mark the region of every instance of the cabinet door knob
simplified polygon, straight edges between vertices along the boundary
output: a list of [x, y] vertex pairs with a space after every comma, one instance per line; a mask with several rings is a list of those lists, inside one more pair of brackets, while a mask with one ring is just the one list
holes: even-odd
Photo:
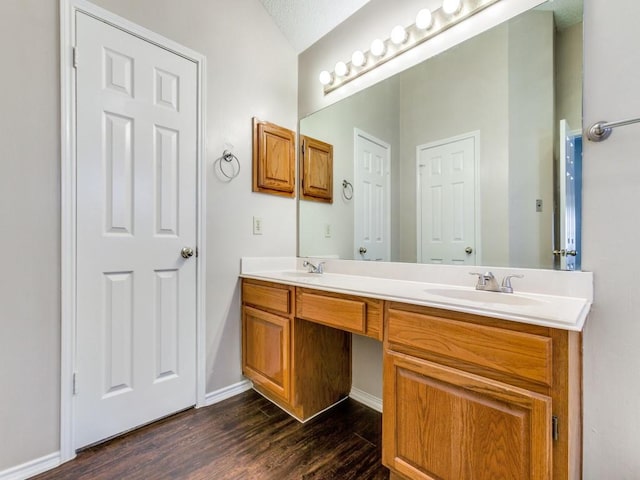
[[473, 253], [473, 248], [471, 247], [466, 247], [464, 251], [465, 251], [465, 253], [469, 255]]
[[364, 247], [360, 247], [359, 249], [359, 253], [362, 255], [366, 254], [367, 253], [367, 249]]
[[189, 247], [183, 247], [181, 250], [181, 256], [186, 259], [187, 259], [193, 256], [194, 252], [193, 248]]

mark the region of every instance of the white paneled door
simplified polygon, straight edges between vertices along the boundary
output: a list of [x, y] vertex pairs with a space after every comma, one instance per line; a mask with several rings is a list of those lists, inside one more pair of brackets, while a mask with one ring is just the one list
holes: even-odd
[[354, 260], [390, 261], [390, 145], [356, 128], [354, 134], [354, 162], [355, 166], [354, 175]]
[[477, 259], [475, 204], [475, 163], [477, 136], [471, 135], [444, 140], [417, 147], [417, 167], [418, 172], [417, 199], [417, 255], [419, 263], [454, 264], [475, 264]]
[[75, 448], [85, 446], [196, 404], [196, 262], [189, 249], [195, 250], [197, 193], [197, 65], [191, 61], [82, 13], [77, 13], [77, 312], [74, 425]]

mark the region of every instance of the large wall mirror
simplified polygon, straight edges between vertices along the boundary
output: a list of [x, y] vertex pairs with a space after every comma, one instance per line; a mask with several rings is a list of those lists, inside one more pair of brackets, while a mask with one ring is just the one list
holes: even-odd
[[518, 16], [441, 54], [300, 120], [300, 133], [333, 145], [333, 204], [299, 200], [299, 255], [361, 260], [571, 269], [580, 269], [580, 239], [582, 126], [582, 0], [554, 0]]

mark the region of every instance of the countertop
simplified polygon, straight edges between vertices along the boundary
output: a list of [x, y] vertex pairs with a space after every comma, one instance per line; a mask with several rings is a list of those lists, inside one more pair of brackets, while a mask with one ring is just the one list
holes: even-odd
[[590, 298], [518, 292], [512, 294], [504, 293], [478, 291], [472, 287], [370, 276], [327, 272], [320, 274], [313, 274], [296, 268], [284, 269], [255, 270], [242, 268], [241, 277], [321, 290], [426, 306], [519, 322], [567, 330], [582, 331], [591, 306]]

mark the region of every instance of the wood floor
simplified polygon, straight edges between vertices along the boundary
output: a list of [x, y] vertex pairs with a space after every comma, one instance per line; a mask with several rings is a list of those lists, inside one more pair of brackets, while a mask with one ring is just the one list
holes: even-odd
[[239, 479], [258, 480], [312, 479], [317, 480], [380, 480], [389, 478], [389, 471], [381, 465], [381, 414], [349, 399], [303, 425], [253, 391], [249, 391], [209, 407], [186, 411], [79, 453], [76, 459], [46, 473], [33, 478], [39, 480], [61, 479], [124, 480], [160, 480], [164, 479], [231, 480]]

